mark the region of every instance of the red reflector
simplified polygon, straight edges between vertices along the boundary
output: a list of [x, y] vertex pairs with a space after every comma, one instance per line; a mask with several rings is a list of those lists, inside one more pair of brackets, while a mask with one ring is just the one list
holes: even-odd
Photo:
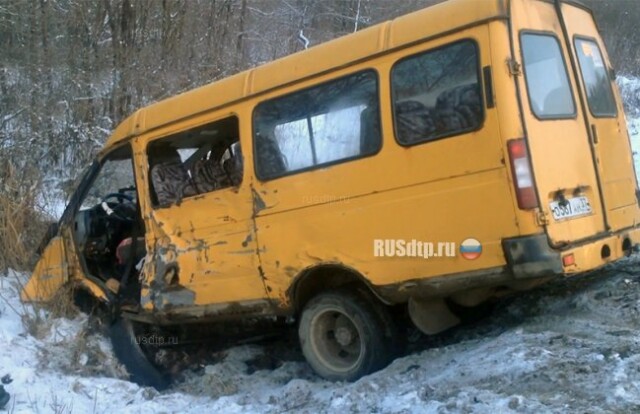
[[517, 193], [518, 204], [521, 209], [532, 209], [538, 206], [537, 197], [533, 188], [534, 187], [527, 187], [529, 188], [519, 189]]
[[566, 255], [562, 258], [564, 268], [575, 264], [575, 258], [573, 253]]
[[523, 158], [527, 157], [527, 152], [525, 143], [523, 139], [517, 139], [519, 140], [515, 140], [509, 141], [509, 148], [510, 156], [513, 158]]

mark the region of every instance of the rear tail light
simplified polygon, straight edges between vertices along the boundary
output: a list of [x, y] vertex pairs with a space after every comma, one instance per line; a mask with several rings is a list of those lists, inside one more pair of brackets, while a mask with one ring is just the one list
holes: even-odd
[[532, 209], [538, 207], [538, 202], [533, 183], [533, 177], [526, 144], [524, 139], [516, 139], [508, 142], [508, 150], [518, 205], [520, 209]]
[[563, 266], [566, 267], [567, 267], [571, 266], [575, 264], [575, 257], [573, 253], [571, 253], [562, 257]]

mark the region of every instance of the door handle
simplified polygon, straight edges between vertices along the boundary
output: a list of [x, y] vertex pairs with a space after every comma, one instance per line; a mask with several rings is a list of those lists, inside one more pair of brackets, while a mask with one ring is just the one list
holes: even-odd
[[593, 124], [591, 125], [591, 129], [592, 135], [591, 133], [593, 145], [597, 145], [598, 143], [598, 136], [597, 129], [595, 124]]

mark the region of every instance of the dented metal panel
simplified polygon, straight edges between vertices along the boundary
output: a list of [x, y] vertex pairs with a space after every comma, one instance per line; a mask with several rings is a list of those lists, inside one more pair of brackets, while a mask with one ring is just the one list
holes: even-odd
[[[145, 224], [148, 230], [148, 252], [142, 274], [142, 291], [141, 304], [144, 309], [152, 310], [159, 314], [193, 314], [198, 307], [214, 304], [247, 303], [254, 301], [265, 301], [268, 297], [259, 269], [258, 247], [254, 216], [264, 206], [246, 179], [240, 186], [223, 189], [187, 198], [167, 207], [154, 207], [145, 199]], [[210, 310], [214, 313], [233, 312], [233, 307], [226, 305]], [[138, 144], [143, 148], [147, 145], [147, 139], [141, 139]]]

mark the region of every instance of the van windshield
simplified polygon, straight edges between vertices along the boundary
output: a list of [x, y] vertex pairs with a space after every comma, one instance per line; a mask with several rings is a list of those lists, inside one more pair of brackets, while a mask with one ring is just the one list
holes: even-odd
[[135, 183], [131, 158], [125, 159], [109, 159], [105, 161], [98, 175], [94, 181], [87, 195], [83, 201], [80, 208], [82, 210], [89, 209], [100, 203], [106, 196], [126, 192], [135, 198]]
[[580, 66], [581, 73], [587, 94], [588, 105], [593, 115], [597, 117], [616, 117], [617, 111], [607, 70], [598, 45], [593, 40], [575, 39], [575, 46]]
[[553, 35], [534, 34], [528, 33], [522, 35], [521, 40], [526, 82], [532, 111], [539, 118], [555, 119], [573, 117], [575, 113], [575, 107], [566, 69], [558, 41]]

